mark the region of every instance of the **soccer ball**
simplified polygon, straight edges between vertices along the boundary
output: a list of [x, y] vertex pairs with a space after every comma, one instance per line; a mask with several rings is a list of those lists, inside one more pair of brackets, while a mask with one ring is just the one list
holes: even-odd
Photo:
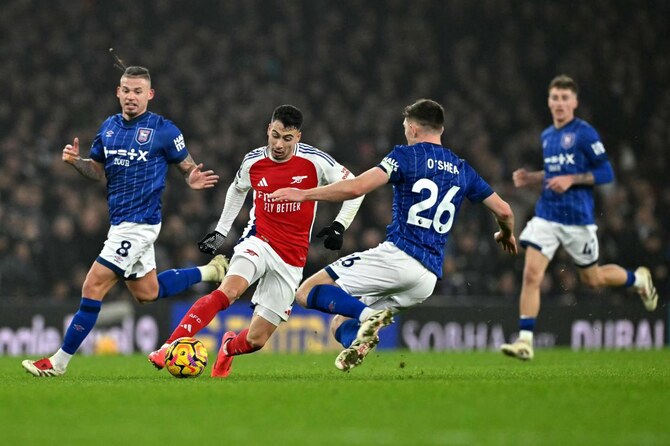
[[206, 349], [202, 342], [197, 339], [190, 337], [182, 337], [174, 341], [168, 348], [165, 358], [166, 367], [170, 374], [178, 378], [195, 378], [202, 374], [207, 364], [208, 358], [208, 354]]

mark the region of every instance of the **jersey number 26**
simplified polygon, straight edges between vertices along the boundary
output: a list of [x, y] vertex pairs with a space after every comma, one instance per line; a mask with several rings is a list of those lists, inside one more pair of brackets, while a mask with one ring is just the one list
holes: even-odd
[[[427, 229], [432, 225], [435, 231], [441, 234], [447, 233], [451, 229], [455, 215], [455, 206], [451, 201], [460, 189], [460, 186], [452, 186], [438, 205], [433, 220], [419, 215], [423, 211], [430, 209], [437, 203], [439, 192], [439, 188], [433, 181], [426, 178], [422, 178], [415, 183], [412, 188], [412, 192], [419, 193], [426, 188], [429, 192], [429, 196], [425, 199], [411, 206], [408, 212], [407, 223]], [[445, 212], [449, 212], [449, 217], [446, 222], [442, 223], [442, 217]]]

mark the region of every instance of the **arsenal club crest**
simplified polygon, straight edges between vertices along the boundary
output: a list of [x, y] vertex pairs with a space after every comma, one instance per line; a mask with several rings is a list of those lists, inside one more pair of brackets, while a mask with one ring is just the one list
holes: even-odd
[[560, 144], [563, 149], [568, 149], [574, 146], [576, 138], [576, 134], [574, 133], [566, 132], [561, 136], [561, 140]]
[[135, 138], [135, 140], [138, 144], [142, 145], [147, 143], [151, 140], [153, 133], [153, 129], [147, 128], [138, 128]]

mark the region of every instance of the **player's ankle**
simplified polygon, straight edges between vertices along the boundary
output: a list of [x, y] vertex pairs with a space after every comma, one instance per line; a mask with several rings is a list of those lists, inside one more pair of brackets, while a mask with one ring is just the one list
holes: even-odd
[[518, 340], [520, 340], [532, 345], [533, 341], [533, 333], [532, 331], [524, 330], [520, 330]]
[[643, 275], [638, 272], [638, 270], [637, 270], [633, 272], [635, 279], [633, 285], [634, 289], [639, 289], [643, 288], [645, 283], [645, 279]]
[[69, 354], [65, 352], [61, 349], [60, 349], [55, 353], [49, 359], [53, 367], [58, 370], [63, 371], [67, 368], [69, 362], [73, 355]]

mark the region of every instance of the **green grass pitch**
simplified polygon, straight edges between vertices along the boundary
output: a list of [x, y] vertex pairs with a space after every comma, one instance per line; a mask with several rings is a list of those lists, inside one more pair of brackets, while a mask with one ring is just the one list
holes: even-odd
[[221, 380], [206, 376], [185, 380], [174, 379], [165, 371], [156, 371], [144, 357], [75, 357], [66, 376], [48, 379], [31, 377], [20, 366], [20, 358], [0, 356], [0, 415], [3, 444], [114, 445], [219, 445], [228, 446], [273, 445], [670, 445], [670, 354], [669, 350], [643, 351], [576, 352], [558, 349], [536, 351], [536, 359], [526, 364], [495, 352], [447, 353], [373, 352], [362, 366], [344, 374], [333, 367], [334, 354], [254, 354], [235, 358], [231, 377]]

